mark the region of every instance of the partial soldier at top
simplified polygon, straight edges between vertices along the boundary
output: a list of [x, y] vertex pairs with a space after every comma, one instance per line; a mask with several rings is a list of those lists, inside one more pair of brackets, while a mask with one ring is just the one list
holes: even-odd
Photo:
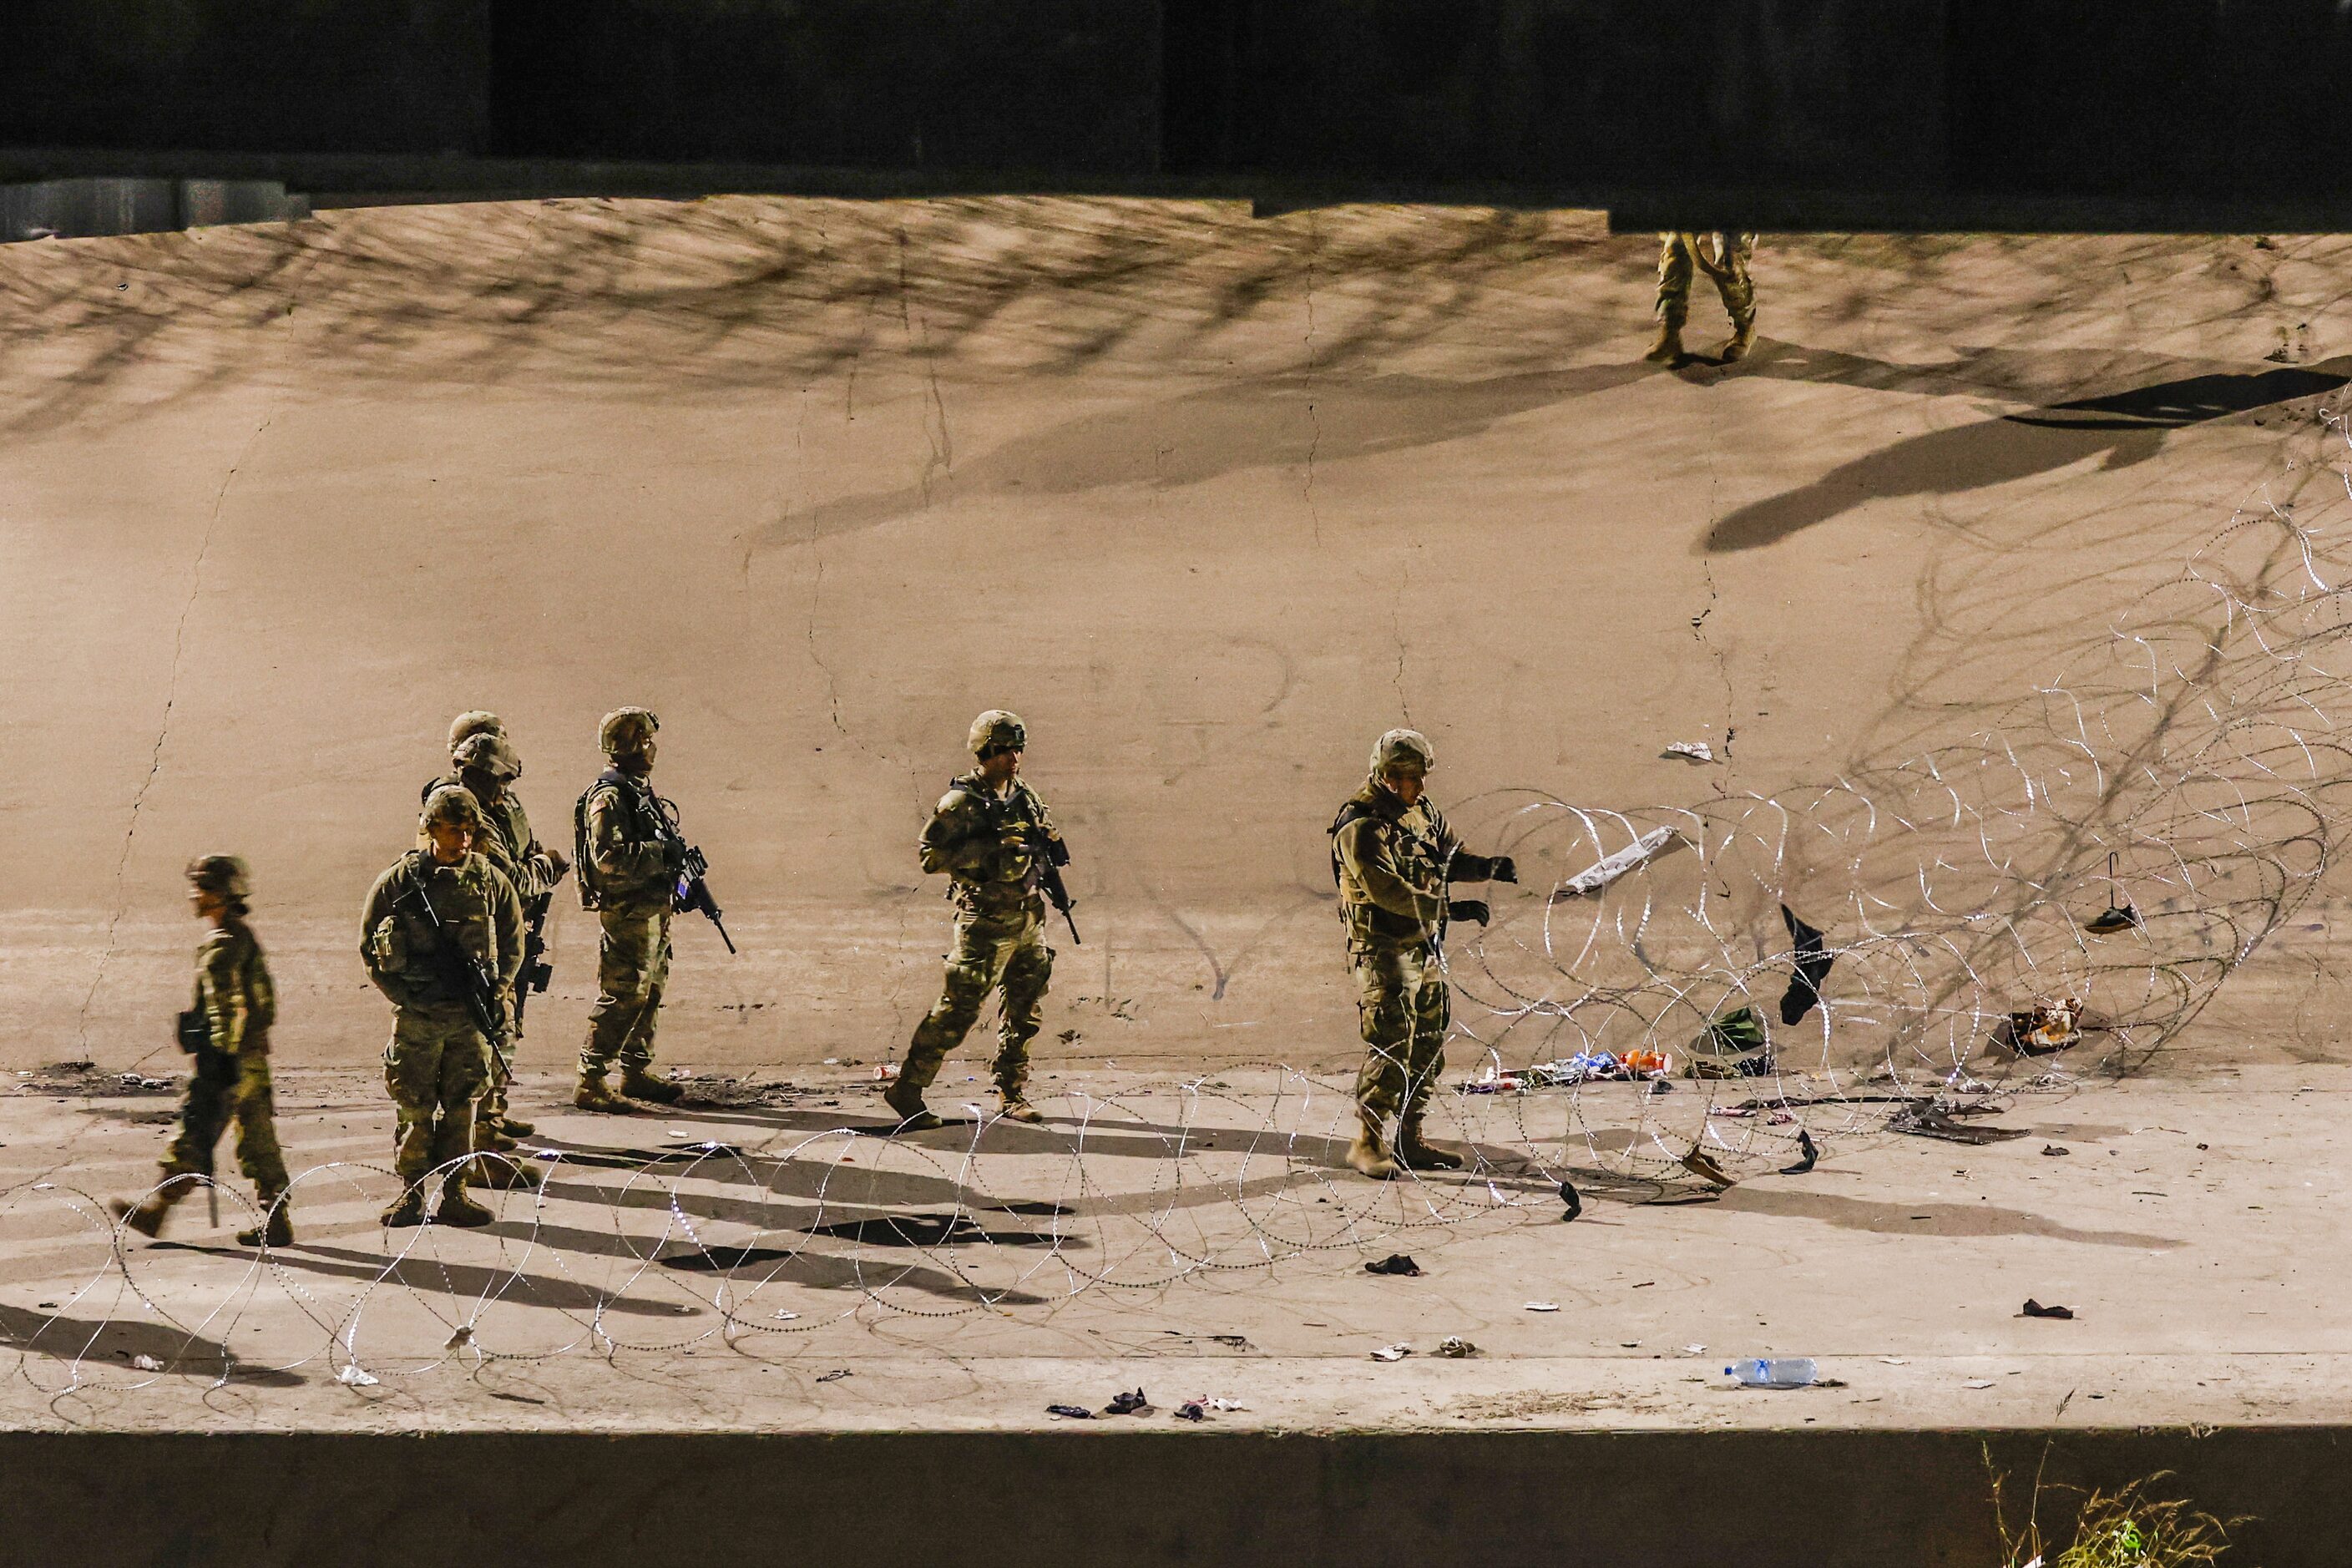
[[[1517, 882], [1512, 858], [1466, 854], [1424, 789], [1434, 750], [1418, 731], [1399, 729], [1385, 732], [1373, 746], [1369, 780], [1340, 809], [1330, 828], [1333, 873], [1359, 994], [1360, 1031], [1368, 1050], [1357, 1084], [1359, 1130], [1345, 1157], [1362, 1174], [1390, 1180], [1405, 1169], [1458, 1169], [1461, 1158], [1426, 1142], [1424, 1110], [1443, 1068], [1443, 1046], [1450, 1025], [1450, 992], [1444, 975], [1443, 942], [1448, 921], [1489, 920], [1488, 905], [1477, 900], [1449, 900], [1450, 882]], [[1390, 1116], [1399, 1118], [1392, 1143], [1387, 1131]]]

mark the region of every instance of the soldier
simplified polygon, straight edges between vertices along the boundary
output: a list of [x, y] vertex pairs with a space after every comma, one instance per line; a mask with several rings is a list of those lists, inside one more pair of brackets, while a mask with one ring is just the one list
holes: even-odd
[[194, 1007], [182, 1016], [182, 1044], [195, 1056], [177, 1136], [161, 1164], [165, 1180], [135, 1208], [119, 1202], [109, 1206], [126, 1226], [157, 1237], [171, 1208], [212, 1173], [215, 1149], [229, 1120], [238, 1126], [236, 1152], [241, 1170], [253, 1183], [265, 1223], [236, 1234], [241, 1246], [287, 1247], [292, 1244], [287, 1172], [274, 1130], [274, 1102], [268, 1039], [275, 1013], [274, 990], [260, 946], [247, 923], [249, 882], [246, 863], [235, 857], [212, 854], [191, 863], [186, 871], [193, 911], [213, 929], [197, 951]]
[[958, 907], [955, 948], [946, 960], [942, 994], [915, 1031], [903, 1067], [882, 1098], [901, 1119], [897, 1131], [918, 1131], [943, 1125], [922, 1102], [947, 1054], [963, 1040], [992, 990], [1002, 990], [999, 1048], [992, 1069], [1005, 1118], [1034, 1124], [1043, 1117], [1025, 1099], [1029, 1044], [1040, 1027], [1054, 954], [1044, 940], [1043, 857], [1061, 842], [1042, 798], [1019, 775], [1026, 729], [1013, 713], [992, 710], [976, 718], [968, 739], [978, 766], [953, 780], [919, 838], [919, 858], [924, 872], [950, 875], [949, 899]]
[[1749, 272], [1757, 235], [1720, 233], [1707, 235], [1672, 233], [1662, 234], [1655, 311], [1659, 323], [1659, 334], [1645, 357], [1654, 362], [1677, 365], [1687, 358], [1680, 334], [1687, 318], [1694, 268], [1706, 272], [1715, 284], [1730, 320], [1732, 333], [1717, 353], [1721, 363], [1729, 363], [1744, 359], [1753, 346], [1755, 335], [1755, 290]]
[[[676, 829], [675, 806], [656, 795], [649, 781], [656, 752], [657, 717], [646, 709], [625, 706], [605, 716], [600, 727], [600, 745], [612, 763], [574, 805], [576, 850], [583, 905], [597, 911], [602, 928], [599, 970], [600, 996], [591, 1013], [573, 1103], [583, 1110], [628, 1112], [628, 1097], [665, 1104], [677, 1102], [682, 1090], [651, 1073], [657, 1019], [671, 956], [670, 927], [686, 847]], [[617, 1060], [623, 1075], [618, 1094], [606, 1084], [606, 1075]]]
[[[1357, 1085], [1359, 1131], [1346, 1155], [1349, 1165], [1365, 1175], [1391, 1180], [1404, 1169], [1457, 1169], [1462, 1159], [1424, 1142], [1423, 1110], [1438, 1079], [1451, 1005], [1440, 946], [1448, 920], [1487, 922], [1488, 907], [1477, 900], [1447, 901], [1449, 881], [1517, 881], [1510, 857], [1484, 858], [1466, 854], [1423, 790], [1434, 752], [1426, 739], [1411, 730], [1392, 730], [1374, 743], [1368, 783], [1342, 806], [1331, 826], [1333, 871], [1359, 991], [1361, 1035], [1369, 1049]], [[1401, 1112], [1392, 1151], [1386, 1135], [1387, 1118]]]
[[385, 1053], [385, 1081], [397, 1107], [396, 1167], [404, 1185], [399, 1199], [381, 1216], [388, 1227], [424, 1224], [424, 1177], [437, 1168], [444, 1175], [436, 1223], [467, 1226], [488, 1224], [493, 1216], [463, 1191], [477, 1107], [489, 1072], [490, 1038], [507, 1026], [505, 1004], [520, 967], [523, 916], [512, 882], [472, 847], [482, 827], [476, 799], [461, 786], [442, 785], [426, 797], [420, 822], [431, 847], [408, 852], [374, 882], [363, 910], [360, 948], [372, 979], [396, 1006], [394, 1031]]
[[[425, 785], [425, 796], [444, 784], [457, 783], [474, 795], [483, 814], [483, 825], [474, 847], [511, 881], [523, 902], [525, 920], [523, 970], [509, 1003], [513, 1029], [492, 1046], [491, 1076], [477, 1111], [477, 1146], [487, 1152], [509, 1152], [535, 1128], [509, 1115], [507, 1100], [527, 997], [534, 970], [545, 988], [544, 929], [554, 889], [570, 869], [567, 858], [536, 840], [522, 805], [509, 786], [522, 773], [519, 758], [495, 714], [468, 713], [453, 724], [452, 776]], [[512, 1185], [525, 1179], [512, 1163], [485, 1161], [478, 1170], [490, 1185]]]

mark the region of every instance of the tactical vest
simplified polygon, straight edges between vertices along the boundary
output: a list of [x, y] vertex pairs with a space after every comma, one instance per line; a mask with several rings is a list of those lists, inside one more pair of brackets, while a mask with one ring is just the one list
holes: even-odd
[[628, 804], [623, 826], [623, 842], [635, 847], [660, 841], [666, 835], [651, 816], [660, 809], [650, 788], [617, 768], [608, 768], [575, 800], [574, 816], [575, 841], [574, 868], [579, 892], [584, 909], [601, 910], [605, 891], [588, 841], [587, 806], [598, 789], [614, 786]]

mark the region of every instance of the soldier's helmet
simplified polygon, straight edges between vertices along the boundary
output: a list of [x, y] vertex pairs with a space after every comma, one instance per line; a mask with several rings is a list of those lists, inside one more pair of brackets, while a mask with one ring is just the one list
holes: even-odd
[[436, 824], [459, 825], [479, 827], [481, 820], [478, 802], [471, 792], [460, 785], [444, 784], [433, 790], [425, 802], [420, 820], [422, 826], [429, 827]]
[[193, 888], [241, 902], [250, 896], [249, 873], [247, 864], [240, 858], [226, 855], [208, 855], [190, 861], [185, 874]]
[[484, 710], [470, 710], [458, 715], [453, 721], [449, 731], [448, 745], [453, 755], [463, 742], [471, 736], [486, 733], [505, 735], [503, 721], [497, 714]]
[[521, 777], [522, 768], [519, 756], [506, 736], [499, 732], [483, 731], [467, 737], [452, 749], [452, 761], [460, 770], [482, 773], [503, 783]]
[[1374, 744], [1370, 755], [1370, 769], [1375, 775], [1399, 765], [1417, 766], [1425, 773], [1433, 766], [1433, 749], [1428, 740], [1419, 732], [1409, 729], [1395, 729], [1383, 733]]
[[607, 714], [600, 723], [599, 744], [606, 755], [615, 757], [641, 751], [659, 728], [657, 717], [648, 710], [638, 707], [623, 707]]
[[1017, 715], [1007, 710], [992, 710], [980, 714], [972, 723], [968, 737], [970, 748], [976, 756], [984, 758], [992, 752], [1005, 750], [1021, 751], [1025, 749], [1025, 726]]

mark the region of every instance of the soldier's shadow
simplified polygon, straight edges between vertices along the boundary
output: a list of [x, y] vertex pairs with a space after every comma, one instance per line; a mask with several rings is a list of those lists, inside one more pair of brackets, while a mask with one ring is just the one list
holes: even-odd
[[[2352, 374], [2352, 356], [2305, 366], [2248, 371], [2206, 369], [2099, 395], [2066, 400], [1914, 436], [1841, 465], [1811, 483], [1745, 505], [1718, 519], [1703, 538], [1702, 553], [1730, 553], [1769, 546], [1874, 500], [1910, 495], [1949, 495], [2056, 471], [2096, 457], [2103, 471], [2124, 468], [2157, 457], [2175, 431], [2338, 390]], [[1726, 374], [1822, 382], [1909, 392], [1985, 394], [2017, 371], [2020, 355], [1980, 355], [1954, 366], [1909, 367], [1773, 342]]]
[[[162, 1323], [118, 1320], [90, 1320], [60, 1316], [41, 1310], [0, 1305], [0, 1344], [20, 1352], [46, 1355], [68, 1363], [102, 1363], [116, 1371], [128, 1370], [135, 1357], [145, 1356], [159, 1363], [165, 1373], [220, 1377], [225, 1372], [236, 1382], [273, 1387], [299, 1386], [307, 1380], [293, 1372], [249, 1366], [237, 1362], [225, 1343]], [[235, 1254], [249, 1262], [253, 1254], [241, 1250]]]

